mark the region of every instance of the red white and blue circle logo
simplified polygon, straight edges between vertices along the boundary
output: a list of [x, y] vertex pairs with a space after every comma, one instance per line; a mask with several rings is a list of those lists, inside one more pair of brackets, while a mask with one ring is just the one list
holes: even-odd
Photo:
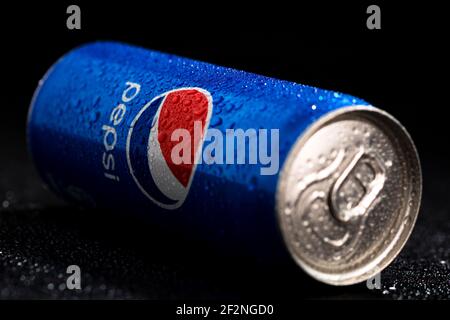
[[[200, 88], [191, 87], [172, 90], [157, 96], [144, 106], [133, 120], [127, 136], [126, 151], [127, 160], [130, 172], [135, 182], [144, 195], [158, 205], [167, 209], [176, 209], [182, 205], [189, 191], [196, 168], [196, 164], [201, 156], [203, 141], [208, 127], [212, 112], [212, 98], [209, 92]], [[180, 163], [174, 159], [172, 153], [179, 141], [173, 138], [174, 131], [181, 129], [190, 134], [190, 151], [191, 149], [189, 161]], [[194, 126], [201, 129], [200, 139], [194, 139]]]

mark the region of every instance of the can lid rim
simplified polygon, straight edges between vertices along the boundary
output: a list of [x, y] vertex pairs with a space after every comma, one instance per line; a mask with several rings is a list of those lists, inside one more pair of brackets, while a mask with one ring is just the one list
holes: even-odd
[[[399, 253], [405, 244], [411, 233], [418, 215], [422, 191], [422, 176], [418, 154], [413, 142], [407, 131], [396, 119], [386, 112], [372, 106], [359, 105], [344, 107], [330, 112], [326, 114], [308, 128], [298, 139], [290, 151], [281, 171], [276, 194], [276, 211], [278, 222], [284, 242], [290, 254], [299, 266], [307, 273], [318, 280], [333, 285], [348, 285], [364, 281], [372, 277], [388, 266]], [[401, 140], [399, 152], [403, 152], [408, 159], [407, 170], [414, 172], [414, 178], [409, 181], [408, 194], [410, 198], [406, 203], [412, 202], [411, 206], [401, 208], [405, 218], [402, 223], [397, 225], [397, 229], [390, 242], [386, 244], [380, 252], [366, 263], [353, 270], [334, 273], [320, 270], [303, 259], [297, 252], [290, 235], [292, 226], [288, 227], [284, 214], [286, 205], [284, 196], [287, 185], [288, 176], [292, 173], [292, 164], [307, 141], [319, 130], [343, 117], [349, 117], [356, 113], [368, 117], [374, 122], [375, 126], [385, 127], [399, 134], [398, 140]], [[411, 200], [411, 194], [415, 195]]]

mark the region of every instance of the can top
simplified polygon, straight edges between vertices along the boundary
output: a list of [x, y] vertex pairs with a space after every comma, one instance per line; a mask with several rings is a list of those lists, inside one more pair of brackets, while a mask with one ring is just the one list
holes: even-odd
[[422, 180], [419, 159], [412, 140], [400, 123], [387, 113], [371, 106], [358, 106], [339, 109], [325, 115], [305, 131], [292, 148], [283, 167], [277, 189], [276, 208], [281, 232], [292, 257], [310, 275], [323, 282], [336, 285], [347, 285], [363, 281], [380, 272], [397, 256], [412, 231], [420, 205]]

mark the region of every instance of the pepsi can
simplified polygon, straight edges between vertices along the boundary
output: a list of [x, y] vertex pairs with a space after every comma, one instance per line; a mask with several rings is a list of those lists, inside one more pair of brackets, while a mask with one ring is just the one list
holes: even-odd
[[94, 207], [118, 208], [139, 212], [160, 226], [173, 226], [202, 236], [212, 242], [226, 243], [256, 254], [276, 257], [285, 252], [306, 272], [320, 281], [336, 285], [352, 284], [367, 279], [381, 271], [395, 258], [411, 233], [418, 213], [421, 195], [421, 171], [416, 149], [406, 130], [390, 115], [353, 96], [257, 75], [158, 52], [111, 42], [99, 42], [81, 46], [66, 54], [50, 68], [39, 84], [32, 99], [28, 121], [28, 143], [35, 165], [49, 188], [68, 201]]

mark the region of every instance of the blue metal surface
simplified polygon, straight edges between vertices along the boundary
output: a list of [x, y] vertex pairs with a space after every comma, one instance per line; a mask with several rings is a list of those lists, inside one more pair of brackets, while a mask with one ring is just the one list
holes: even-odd
[[[126, 149], [130, 128], [134, 125], [130, 155], [135, 161], [133, 172], [142, 183], [154, 180], [148, 169], [147, 146], [151, 125], [155, 112], [146, 112], [146, 121], [132, 122], [147, 103], [164, 93], [178, 88], [197, 87], [208, 91], [212, 98], [212, 109], [209, 127], [218, 129], [224, 133], [227, 128], [280, 129], [279, 167], [280, 171], [291, 147], [306, 128], [329, 111], [352, 105], [367, 105], [367, 103], [352, 96], [226, 68], [158, 52], [116, 43], [100, 42], [79, 47], [62, 57], [47, 73], [36, 92], [30, 110], [28, 128], [29, 147], [36, 166], [50, 188], [66, 199], [89, 205], [137, 210], [156, 223], [163, 221], [179, 228], [189, 228], [196, 232], [202, 229], [208, 239], [235, 242], [243, 246], [262, 246], [264, 251], [278, 250], [272, 236], [278, 233], [275, 211], [275, 197], [278, 175], [260, 175], [261, 165], [249, 164], [198, 164], [184, 203], [173, 210], [165, 209], [151, 201], [139, 188], [130, 171]], [[106, 151], [114, 156], [114, 170], [110, 172], [115, 178], [105, 177], [105, 134], [104, 125], [112, 126], [111, 113], [121, 103], [126, 105], [122, 121], [114, 127], [116, 138], [113, 150]], [[128, 97], [134, 97], [128, 102], [123, 101], [124, 90], [130, 87], [126, 82], [140, 84], [140, 91], [127, 91]]]

